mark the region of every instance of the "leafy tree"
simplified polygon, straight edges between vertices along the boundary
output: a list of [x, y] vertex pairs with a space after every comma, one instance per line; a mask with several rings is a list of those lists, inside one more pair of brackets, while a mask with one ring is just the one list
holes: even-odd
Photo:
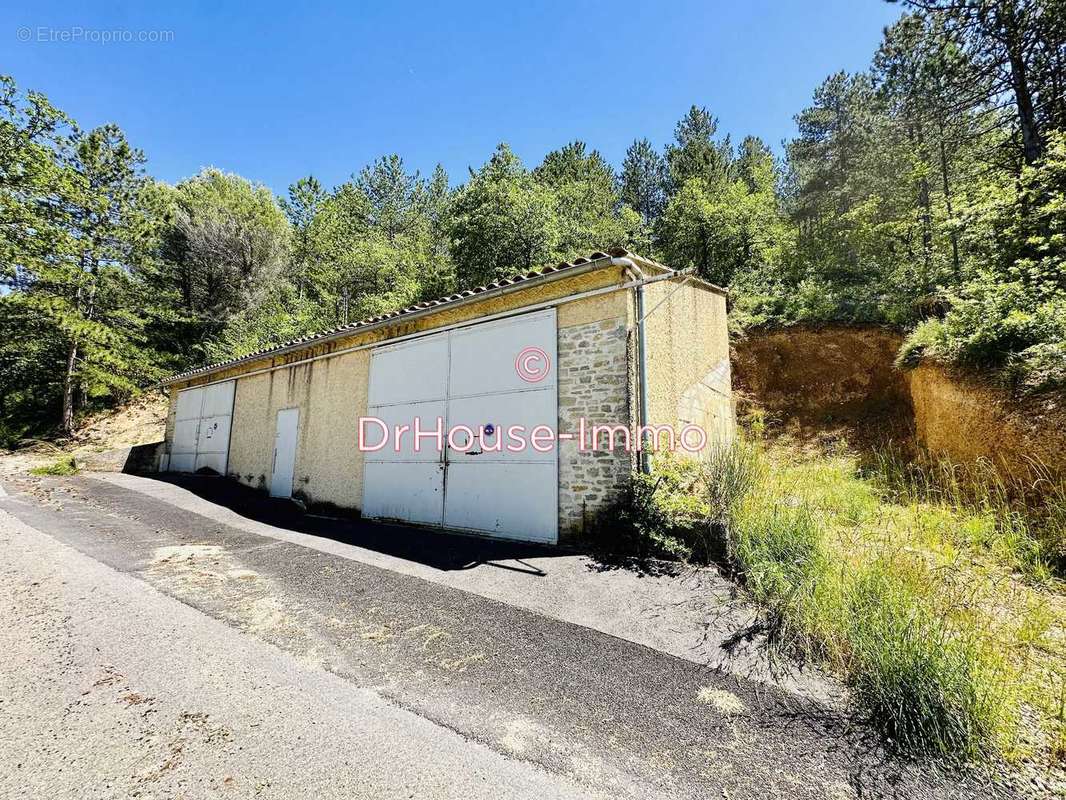
[[1033, 166], [1025, 166], [1019, 179], [983, 184], [962, 209], [965, 220], [966, 244], [976, 252], [982, 267], [949, 297], [950, 305], [944, 318], [925, 321], [910, 335], [901, 352], [902, 363], [913, 363], [924, 356], [981, 369], [997, 370], [1021, 389], [1031, 391], [1066, 387], [1066, 178], [1066, 133], [1056, 132], [1049, 135], [1047, 155]]
[[935, 274], [937, 228], [946, 228], [951, 248], [951, 274], [938, 276], [945, 282], [958, 283], [962, 278], [962, 257], [959, 250], [957, 230], [951, 226], [961, 162], [967, 159], [969, 147], [977, 138], [978, 121], [968, 109], [960, 108], [953, 87], [962, 82], [975, 84], [981, 80], [966, 56], [938, 22], [916, 15], [908, 15], [886, 30], [884, 40], [874, 59], [874, 72], [890, 109], [900, 118], [920, 167], [914, 171], [916, 199], [920, 219], [922, 247], [920, 256], [929, 275]]
[[65, 251], [71, 251], [72, 241], [62, 224], [58, 191], [66, 179], [66, 169], [57, 152], [65, 143], [72, 122], [38, 93], [20, 94], [12, 78], [0, 75], [0, 282], [0, 395], [0, 444], [6, 445], [46, 420], [53, 421], [60, 417], [64, 355], [63, 341], [52, 322], [22, 302], [25, 289]]
[[747, 136], [741, 143], [735, 164], [736, 177], [743, 181], [749, 193], [774, 193], [777, 189], [778, 174], [773, 154], [763, 141], [759, 137]]
[[58, 151], [67, 145], [67, 137], [72, 129], [72, 122], [37, 92], [20, 95], [12, 78], [0, 74], [0, 227], [0, 275], [5, 282], [13, 281], [19, 268], [31, 270], [49, 259], [54, 252], [65, 245], [65, 232], [59, 217], [57, 194], [64, 176], [64, 167]]
[[335, 309], [335, 321], [341, 324], [358, 318], [408, 305], [429, 294], [446, 290], [450, 282], [450, 259], [436, 242], [447, 224], [449, 209], [449, 193], [446, 173], [439, 168], [428, 183], [416, 173], [407, 173], [399, 156], [388, 156], [363, 169], [355, 179], [337, 188], [323, 207], [323, 245], [332, 270], [326, 284]]
[[474, 286], [532, 269], [549, 261], [560, 241], [555, 198], [551, 188], [536, 180], [506, 144], [500, 144], [489, 161], [477, 171], [471, 170], [469, 182], [459, 191], [455, 203], [451, 237], [459, 286]]
[[712, 186], [698, 178], [690, 179], [670, 201], [660, 221], [661, 246], [668, 263], [675, 268], [695, 268], [701, 276], [724, 287], [738, 280], [749, 282], [768, 279], [779, 267], [784, 249], [790, 240], [787, 224], [782, 215], [776, 193], [777, 176], [772, 156], [759, 141], [748, 140], [738, 163], [738, 178]]
[[548, 153], [541, 164], [533, 170], [533, 177], [546, 185], [557, 188], [577, 183], [604, 189], [608, 187], [613, 190], [615, 178], [613, 170], [598, 151], [586, 152], [587, 145], [580, 141], [574, 141], [559, 149]]
[[[825, 295], [834, 298], [835, 318], [858, 321], [890, 318], [901, 320], [911, 314], [914, 297], [926, 295], [936, 284], [914, 272], [906, 280], [919, 280], [921, 287], [912, 293], [908, 283], [902, 296], [892, 288], [902, 285], [896, 269], [907, 269], [916, 262], [912, 194], [916, 164], [899, 122], [891, 116], [870, 75], [837, 73], [826, 80], [816, 91], [813, 105], [796, 116], [799, 136], [788, 145], [787, 207], [798, 234], [790, 284], [805, 282], [815, 288], [811, 296]], [[800, 318], [806, 313], [801, 307], [795, 311]]]
[[439, 166], [428, 181], [406, 170], [399, 155], [382, 157], [327, 194], [314, 179], [304, 179], [291, 187], [285, 209], [293, 229], [292, 266], [252, 304], [234, 313], [210, 350], [212, 359], [263, 348], [305, 334], [400, 308], [427, 296], [438, 296], [452, 289], [454, 281], [447, 236], [451, 210], [451, 194], [446, 173]]
[[162, 235], [162, 255], [164, 266], [159, 277], [163, 289], [177, 292], [181, 321], [173, 334], [194, 360], [202, 361], [232, 316], [257, 304], [281, 274], [288, 260], [291, 234], [290, 223], [268, 189], [238, 176], [209, 168], [169, 189], [168, 221]]
[[453, 209], [455, 194], [451, 188], [448, 176], [442, 165], [438, 164], [429, 180], [424, 187], [424, 209], [428, 231], [428, 246], [427, 261], [422, 275], [421, 298], [432, 299], [444, 296], [454, 291], [456, 287], [456, 275], [450, 249], [450, 233], [453, 222]]

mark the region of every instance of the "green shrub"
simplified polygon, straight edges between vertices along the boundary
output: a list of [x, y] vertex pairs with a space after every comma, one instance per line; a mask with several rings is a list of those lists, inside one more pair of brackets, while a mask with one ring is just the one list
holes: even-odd
[[823, 543], [823, 533], [812, 511], [804, 504], [772, 503], [754, 502], [746, 506], [730, 533], [730, 557], [739, 577], [757, 602], [766, 610], [771, 640], [804, 657], [826, 658], [836, 645], [830, 641], [834, 637], [824, 620], [832, 615], [836, 576], [831, 570], [830, 561]]
[[714, 447], [701, 460], [664, 451], [655, 455], [651, 474], [640, 474], [633, 476], [621, 501], [607, 516], [610, 520], [610, 545], [638, 553], [705, 563], [723, 557], [727, 532], [735, 517], [740, 504], [755, 482], [759, 471], [758, 453], [753, 446], [738, 442]]
[[943, 321], [938, 319], [931, 319], [920, 322], [905, 339], [898, 352], [895, 361], [895, 366], [900, 369], [917, 367], [923, 357], [927, 356], [933, 359], [945, 359], [949, 350], [945, 328]]
[[702, 498], [702, 471], [699, 461], [665, 453], [656, 456], [652, 473], [633, 475], [618, 508], [609, 515], [618, 524], [611, 527], [616, 532], [612, 544], [636, 551], [642, 556], [653, 555], [688, 560], [698, 556], [709, 537], [709, 508]]
[[51, 464], [38, 467], [31, 469], [31, 474], [43, 476], [69, 476], [77, 474], [79, 470], [74, 457], [70, 456], [65, 458], [60, 459]]
[[[1033, 345], [1016, 354], [1012, 354], [1008, 359], [1005, 373], [1006, 381], [1024, 393], [1033, 393], [1066, 388], [1066, 338], [1062, 341], [1044, 342]], [[1064, 302], [1059, 313], [1066, 318], [1066, 302]]]

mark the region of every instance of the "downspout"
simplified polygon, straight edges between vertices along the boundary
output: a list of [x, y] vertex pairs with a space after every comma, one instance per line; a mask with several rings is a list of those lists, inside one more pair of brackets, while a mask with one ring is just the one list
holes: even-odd
[[650, 462], [647, 455], [646, 438], [646, 429], [648, 422], [648, 413], [647, 398], [648, 394], [644, 302], [644, 285], [645, 275], [638, 265], [629, 258], [623, 257], [611, 257], [611, 264], [625, 268], [627, 274], [636, 284], [634, 288], [636, 304], [636, 313], [637, 319], [635, 329], [637, 352], [637, 377], [639, 397], [638, 402], [638, 430], [640, 434], [640, 442], [638, 442], [639, 464], [640, 471], [646, 474], [650, 473]]

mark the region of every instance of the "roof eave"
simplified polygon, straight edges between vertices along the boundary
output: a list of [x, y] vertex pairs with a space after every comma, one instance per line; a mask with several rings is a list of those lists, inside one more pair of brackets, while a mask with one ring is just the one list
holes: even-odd
[[[243, 357], [163, 379], [156, 385], [165, 387], [233, 369], [252, 363], [297, 352], [352, 336], [374, 331], [400, 321], [416, 320], [429, 315], [524, 290], [564, 278], [582, 274], [611, 265], [615, 259], [609, 254], [601, 257], [515, 282], [424, 308], [405, 312], [366, 324], [336, 331], [304, 341]], [[640, 259], [656, 267], [670, 271], [658, 263]]]

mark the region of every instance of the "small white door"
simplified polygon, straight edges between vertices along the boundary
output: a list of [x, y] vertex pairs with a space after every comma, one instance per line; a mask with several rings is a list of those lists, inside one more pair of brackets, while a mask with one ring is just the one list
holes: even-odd
[[299, 415], [299, 408], [281, 409], [277, 414], [273, 465], [270, 489], [270, 496], [275, 497], [288, 498], [292, 496]]

